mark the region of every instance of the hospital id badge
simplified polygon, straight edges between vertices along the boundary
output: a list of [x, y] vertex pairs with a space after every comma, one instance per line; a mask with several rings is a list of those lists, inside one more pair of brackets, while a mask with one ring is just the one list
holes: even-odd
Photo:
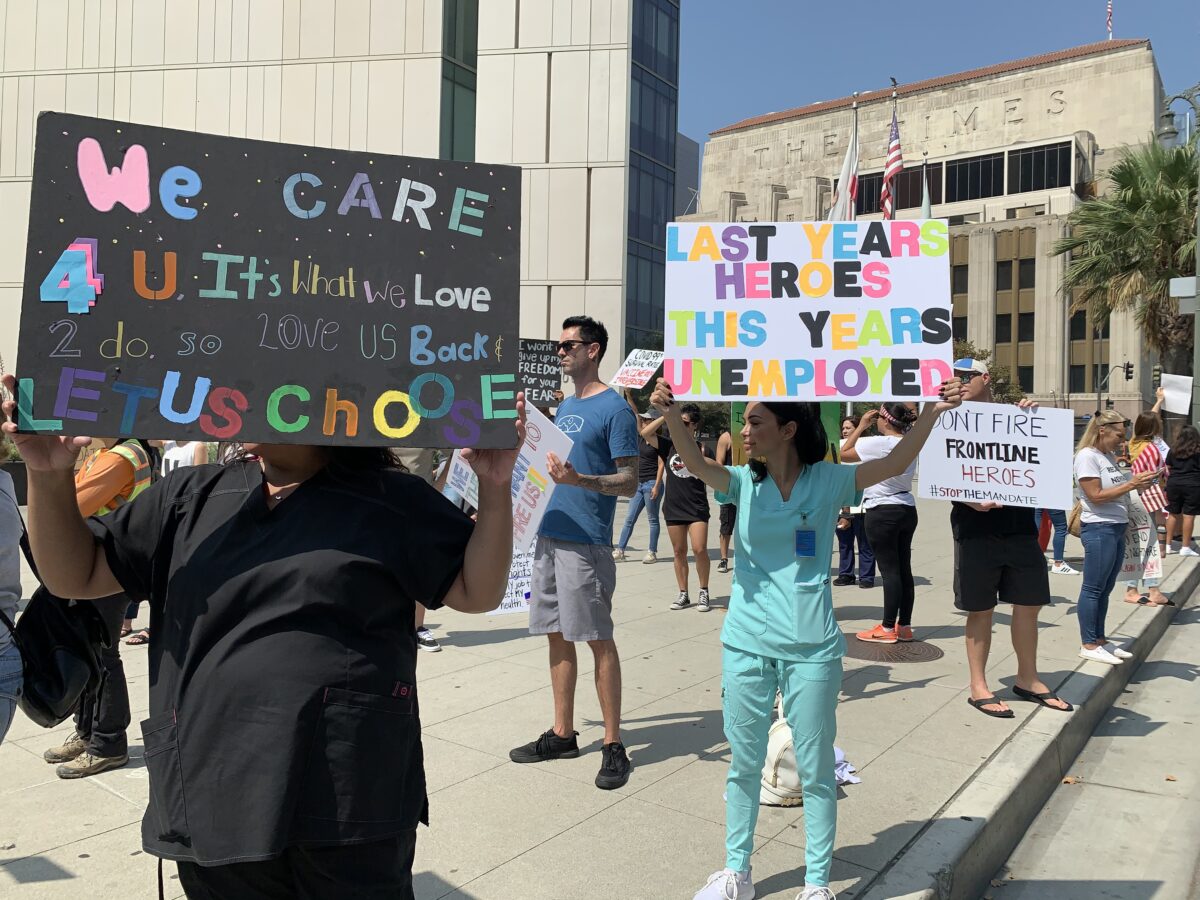
[[814, 558], [816, 554], [816, 534], [814, 530], [808, 529], [797, 529], [795, 532], [795, 553], [797, 557], [804, 558]]

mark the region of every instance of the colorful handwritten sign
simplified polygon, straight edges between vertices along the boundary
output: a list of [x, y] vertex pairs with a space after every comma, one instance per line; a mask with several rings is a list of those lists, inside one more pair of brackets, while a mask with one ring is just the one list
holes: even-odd
[[627, 388], [638, 389], [645, 387], [654, 376], [661, 364], [664, 356], [662, 351], [635, 349], [629, 355], [609, 383], [619, 389]]
[[[572, 439], [563, 433], [553, 422], [534, 407], [526, 406], [526, 438], [514, 466], [512, 482], [514, 554], [526, 552], [533, 547], [537, 531], [555, 487], [555, 482], [549, 477], [546, 466], [547, 454], [553, 452], [562, 459], [566, 459], [573, 445]], [[471, 506], [478, 507], [478, 480], [458, 450], [451, 461], [446, 483], [467, 500]]]
[[512, 446], [517, 391], [520, 200], [520, 169], [246, 140], [45, 112], [38, 121], [18, 360], [20, 429], [47, 433], [286, 443], [476, 447]]
[[919, 456], [919, 497], [977, 503], [986, 502], [1064, 510], [1072, 507], [1073, 413], [1069, 410], [1046, 408], [1023, 410], [1014, 405], [994, 403], [967, 403], [941, 414]]
[[519, 361], [519, 381], [528, 405], [547, 406], [558, 405], [553, 392], [560, 390], [562, 385], [562, 372], [557, 341], [521, 338], [519, 344], [520, 348]]
[[1157, 525], [1153, 515], [1147, 511], [1145, 504], [1138, 492], [1134, 491], [1126, 495], [1128, 502], [1129, 516], [1125, 539], [1125, 551], [1120, 578], [1132, 580], [1149, 580], [1162, 578], [1162, 558], [1158, 542]]
[[951, 376], [952, 348], [948, 226], [944, 220], [748, 224], [669, 223], [667, 227], [665, 352], [664, 375], [680, 399], [911, 400], [935, 397], [940, 383]]

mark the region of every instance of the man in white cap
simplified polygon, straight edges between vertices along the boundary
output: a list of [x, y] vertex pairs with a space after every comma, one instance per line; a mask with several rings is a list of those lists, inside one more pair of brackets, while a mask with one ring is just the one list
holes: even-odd
[[[1017, 697], [1055, 710], [1070, 711], [1072, 706], [1060, 698], [1038, 677], [1037, 665], [1038, 618], [1041, 607], [1050, 604], [1049, 581], [1033, 509], [990, 502], [952, 504], [951, 521], [955, 549], [954, 564], [955, 607], [968, 613], [965, 634], [970, 676], [969, 704], [988, 716], [1011, 719], [1015, 713], [988, 688], [986, 669], [991, 644], [993, 612], [998, 603], [1011, 604], [1011, 638], [1017, 658], [1017, 671], [1013, 692]], [[963, 400], [970, 402], [994, 402], [989, 367], [980, 359], [964, 358], [953, 362], [954, 375], [963, 381]], [[1021, 408], [1035, 408], [1033, 401], [1021, 400]]]

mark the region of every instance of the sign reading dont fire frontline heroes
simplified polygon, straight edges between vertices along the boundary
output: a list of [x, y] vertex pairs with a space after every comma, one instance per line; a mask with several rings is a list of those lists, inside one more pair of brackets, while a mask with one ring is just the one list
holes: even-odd
[[520, 169], [307, 147], [195, 133], [45, 112], [38, 121], [19, 348], [19, 428], [65, 434], [321, 444], [512, 447], [518, 360]]
[[785, 223], [667, 224], [664, 376], [680, 399], [917, 400], [936, 397], [940, 383], [951, 377], [952, 341], [948, 224], [943, 220]]

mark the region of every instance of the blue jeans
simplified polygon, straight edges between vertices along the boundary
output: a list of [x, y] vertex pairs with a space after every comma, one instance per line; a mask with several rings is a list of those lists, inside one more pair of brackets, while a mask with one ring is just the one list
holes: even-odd
[[1044, 509], [1035, 509], [1035, 522], [1040, 530], [1043, 511], [1049, 516], [1053, 526], [1053, 537], [1052, 541], [1053, 555], [1052, 559], [1056, 561], [1062, 561], [1068, 532], [1067, 515], [1064, 510]]
[[643, 508], [648, 511], [650, 533], [649, 542], [649, 551], [656, 554], [657, 550], [660, 530], [659, 513], [660, 498], [651, 497], [655, 481], [650, 480], [639, 483], [636, 495], [631, 498], [627, 515], [618, 544], [618, 550], [625, 551], [634, 526]]
[[[10, 643], [0, 654], [0, 743], [1, 745], [13, 720], [21, 690], [23, 674], [22, 669], [22, 659], [14, 643]], [[0, 629], [5, 627], [0, 623]]]
[[1097, 644], [1106, 640], [1105, 624], [1110, 594], [1115, 584], [1124, 560], [1126, 523], [1085, 523], [1081, 524], [1081, 538], [1084, 548], [1083, 582], [1078, 601], [1077, 611], [1082, 644]]
[[875, 578], [875, 559], [866, 533], [864, 513], [856, 513], [849, 517], [851, 524], [849, 528], [836, 531], [839, 547], [839, 576], [853, 576], [855, 565], [855, 545], [857, 541], [858, 553], [859, 577], [869, 581]]

